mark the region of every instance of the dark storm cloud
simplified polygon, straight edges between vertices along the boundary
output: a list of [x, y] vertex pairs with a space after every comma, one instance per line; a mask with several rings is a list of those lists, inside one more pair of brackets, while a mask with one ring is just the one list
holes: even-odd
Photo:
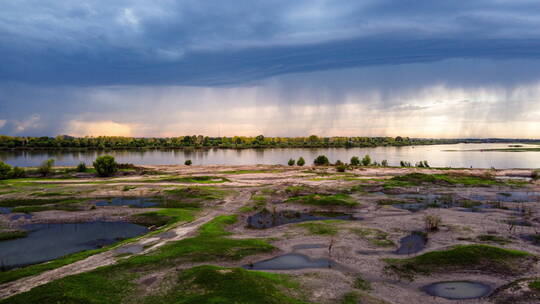
[[85, 1], [75, 2], [34, 0], [6, 2], [0, 12], [0, 82], [19, 82], [44, 85], [107, 85], [120, 84], [143, 85], [192, 85], [205, 86], [247, 83], [277, 75], [352, 67], [427, 62], [453, 58], [492, 59], [538, 59], [540, 55], [540, 33], [536, 30], [540, 24], [540, 17], [532, 12], [540, 11], [540, 4], [536, 1], [367, 1], [189, 1]]

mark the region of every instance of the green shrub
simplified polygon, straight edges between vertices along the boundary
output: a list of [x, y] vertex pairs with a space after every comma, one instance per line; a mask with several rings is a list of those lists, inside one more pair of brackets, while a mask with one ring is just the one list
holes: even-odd
[[370, 156], [369, 155], [365, 155], [361, 162], [363, 162], [361, 163], [365, 166], [369, 166], [370, 165], [372, 161]]
[[424, 216], [424, 220], [426, 231], [436, 231], [438, 230], [440, 225], [442, 222], [442, 220], [440, 216], [432, 214], [428, 214]]
[[540, 170], [535, 170], [531, 173], [531, 177], [533, 180], [537, 180], [540, 179]]
[[343, 165], [343, 162], [341, 160], [337, 160], [335, 163], [336, 167], [337, 166]]
[[403, 167], [410, 167], [412, 166], [410, 162], [402, 161], [400, 161], [400, 166]]
[[382, 160], [381, 165], [384, 167], [388, 167], [388, 161], [386, 160]]
[[327, 157], [324, 155], [320, 155], [314, 160], [314, 164], [320, 166], [325, 165], [329, 165], [329, 161]]
[[348, 167], [344, 164], [339, 164], [338, 166], [337, 164], [336, 170], [339, 172], [345, 172], [347, 168]]
[[188, 166], [192, 165], [192, 161], [188, 159], [189, 160], [187, 160], [183, 163], [187, 166]]
[[10, 173], [10, 178], [22, 178], [26, 176], [26, 172], [23, 168], [17, 167], [13, 167]]
[[96, 159], [93, 163], [93, 165], [98, 175], [102, 177], [106, 177], [114, 175], [117, 171], [118, 170], [117, 165], [117, 164], [114, 157], [110, 155], [104, 155], [97, 158]]
[[303, 157], [301, 157], [297, 160], [296, 164], [299, 166], [303, 166], [305, 165], [305, 161]]
[[54, 164], [54, 159], [49, 159], [43, 162], [42, 163], [38, 169], [38, 171], [42, 176], [46, 176], [52, 172], [52, 168]]
[[77, 166], [76, 171], [79, 172], [86, 172], [87, 168], [85, 163], [84, 162], [80, 162]]
[[0, 179], [5, 179], [10, 178], [10, 172], [12, 169], [12, 167], [10, 165], [0, 161]]
[[360, 161], [359, 157], [355, 156], [353, 156], [352, 158], [351, 156], [350, 163], [353, 166], [358, 166], [360, 165]]
[[294, 166], [295, 164], [295, 160], [291, 158], [290, 160], [289, 158], [288, 165], [290, 166]]

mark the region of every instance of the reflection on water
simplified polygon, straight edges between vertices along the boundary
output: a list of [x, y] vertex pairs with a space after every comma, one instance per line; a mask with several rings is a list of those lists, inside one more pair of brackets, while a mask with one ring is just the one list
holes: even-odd
[[261, 270], [291, 270], [295, 269], [318, 268], [331, 268], [334, 263], [333, 261], [326, 258], [312, 259], [305, 255], [293, 253], [290, 253], [270, 259], [244, 266], [244, 268], [250, 269]]
[[115, 156], [119, 162], [139, 164], [183, 164], [186, 159], [191, 159], [194, 165], [221, 164], [228, 165], [263, 164], [286, 164], [290, 158], [304, 157], [308, 165], [317, 156], [323, 154], [328, 156], [331, 161], [341, 160], [348, 162], [352, 156], [361, 156], [368, 154], [376, 161], [388, 160], [390, 165], [398, 165], [401, 160], [408, 161], [414, 163], [420, 160], [427, 160], [431, 166], [443, 167], [510, 168], [537, 168], [540, 152], [526, 152], [518, 153], [506, 152], [450, 151], [444, 150], [467, 150], [497, 148], [505, 148], [509, 144], [457, 144], [455, 145], [444, 145], [393, 147], [356, 148], [296, 148], [284, 149], [280, 148], [272, 149], [213, 149], [137, 150], [93, 151], [66, 152], [58, 151], [0, 151], [0, 160], [16, 166], [36, 166], [48, 158], [55, 158], [57, 166], [73, 166], [82, 161], [90, 165], [96, 157], [103, 154], [110, 154]]
[[436, 296], [445, 298], [458, 300], [459, 299], [466, 299], [479, 298], [487, 295], [491, 292], [491, 288], [487, 285], [479, 282], [461, 281], [457, 281], [453, 282], [444, 282], [434, 283], [424, 287], [423, 290], [432, 296]]
[[21, 266], [38, 263], [58, 258], [62, 256], [80, 251], [99, 248], [116, 242], [122, 239], [130, 238], [145, 233], [148, 228], [138, 225], [125, 222], [91, 222], [89, 223], [49, 224], [33, 224], [25, 226], [24, 229], [29, 231], [27, 237], [0, 242], [0, 268], [8, 269]]

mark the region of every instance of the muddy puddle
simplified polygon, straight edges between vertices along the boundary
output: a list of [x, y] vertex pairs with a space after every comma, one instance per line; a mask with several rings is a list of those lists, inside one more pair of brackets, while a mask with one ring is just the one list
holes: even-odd
[[10, 207], [0, 207], [0, 214], [8, 214], [12, 212], [12, 208]]
[[24, 238], [22, 238], [0, 242], [0, 267], [4, 270], [51, 260], [69, 254], [86, 250], [100, 248], [117, 242], [121, 240], [141, 235], [147, 232], [147, 227], [125, 222], [92, 222], [88, 223], [42, 224], [32, 224], [21, 227], [30, 233]]
[[331, 219], [350, 220], [360, 220], [362, 219], [351, 214], [330, 212], [318, 213], [309, 213], [287, 210], [275, 212], [264, 210], [247, 218], [247, 226], [251, 228], [264, 229], [292, 223], [296, 223], [308, 221], [327, 220]]
[[512, 192], [502, 192], [494, 194], [475, 194], [463, 195], [467, 198], [475, 201], [488, 202], [504, 202], [511, 203], [534, 202], [540, 202], [540, 192], [518, 191], [514, 191]]
[[336, 265], [334, 261], [326, 258], [312, 259], [306, 255], [294, 253], [290, 253], [284, 255], [269, 259], [243, 266], [243, 267], [247, 269], [260, 270], [293, 270], [297, 269], [318, 268], [332, 268], [332, 266]]
[[140, 208], [145, 208], [157, 206], [158, 202], [154, 199], [148, 198], [126, 198], [121, 197], [117, 198], [111, 198], [111, 199], [95, 201], [94, 204], [97, 206], [126, 206]]
[[427, 238], [425, 234], [421, 232], [412, 232], [411, 234], [405, 237], [400, 240], [400, 246], [395, 253], [402, 255], [408, 255], [420, 252], [424, 249], [427, 243]]
[[428, 285], [423, 287], [422, 290], [430, 295], [443, 298], [456, 300], [480, 298], [488, 295], [491, 291], [491, 287], [487, 285], [480, 282], [464, 281], [452, 281], [450, 282], [439, 282]]
[[10, 216], [10, 220], [29, 219], [30, 219], [34, 216], [31, 214], [15, 214]]
[[325, 248], [328, 248], [329, 246], [330, 245], [320, 244], [300, 244], [292, 246], [293, 250], [311, 249]]

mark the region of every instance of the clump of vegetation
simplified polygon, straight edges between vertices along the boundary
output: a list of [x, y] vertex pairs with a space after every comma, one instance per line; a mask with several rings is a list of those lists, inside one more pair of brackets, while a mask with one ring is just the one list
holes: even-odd
[[93, 165], [99, 177], [107, 177], [112, 176], [117, 172], [118, 168], [117, 169], [117, 164], [114, 157], [110, 155], [105, 155], [98, 157], [93, 163]]
[[42, 164], [38, 167], [37, 171], [43, 176], [47, 176], [48, 175], [52, 172], [52, 168], [55, 162], [54, 159], [49, 159], [47, 160], [42, 162]]
[[180, 303], [251, 303], [255, 302], [260, 303], [276, 304], [287, 303], [302, 303], [288, 295], [298, 293], [299, 285], [291, 280], [288, 275], [250, 271], [240, 268], [225, 268], [216, 266], [204, 265], [188, 269], [181, 272], [175, 280], [175, 287], [170, 289], [166, 294], [154, 297], [155, 303], [169, 303], [169, 299], [182, 299]]
[[430, 168], [430, 167], [427, 161], [425, 160], [423, 161], [419, 161], [421, 162], [416, 163], [416, 167], [423, 168]]
[[320, 235], [335, 235], [339, 232], [338, 231], [335, 226], [334, 226], [330, 223], [325, 222], [321, 221], [322, 222], [309, 222], [298, 224], [299, 227], [302, 227], [307, 229], [311, 234]]
[[443, 272], [468, 270], [469, 271], [480, 271], [489, 273], [510, 274], [518, 273], [528, 268], [537, 261], [537, 257], [529, 253], [521, 251], [505, 249], [486, 245], [458, 245], [446, 250], [441, 250], [429, 252], [412, 258], [402, 259], [387, 259], [383, 260], [387, 263], [386, 271], [392, 272], [404, 277], [413, 278], [415, 274], [421, 274], [428, 275], [432, 273]]
[[76, 170], [78, 172], [85, 172], [87, 171], [87, 167], [85, 163], [84, 162], [81, 162], [77, 165]]
[[358, 166], [360, 165], [360, 161], [359, 157], [355, 156], [353, 156], [352, 158], [351, 156], [350, 163], [353, 166]]
[[187, 159], [184, 163], [184, 165], [189, 166], [193, 165], [192, 164], [192, 161], [188, 159], [188, 161]]
[[529, 288], [538, 292], [540, 292], [540, 279], [537, 279], [533, 281], [528, 284], [528, 286]]
[[303, 157], [299, 157], [299, 158], [296, 163], [297, 163], [298, 166], [303, 166], [305, 165], [305, 161]]
[[1, 179], [20, 178], [25, 177], [26, 173], [24, 169], [17, 167], [11, 167], [10, 165], [0, 161], [0, 181]]
[[314, 190], [311, 188], [307, 186], [303, 185], [299, 185], [295, 186], [289, 186], [284, 189], [284, 190], [288, 195], [293, 196], [299, 196], [303, 194], [308, 194], [313, 192]]
[[362, 165], [364, 166], [368, 166], [370, 165], [372, 161], [370, 156], [369, 155], [365, 155], [361, 161]]
[[432, 214], [428, 214], [423, 217], [424, 222], [426, 231], [431, 232], [438, 231], [440, 226], [442, 222], [442, 218], [438, 215]]
[[295, 160], [291, 158], [290, 160], [289, 158], [288, 165], [290, 166], [294, 166], [295, 164]]
[[512, 242], [508, 239], [503, 237], [501, 237], [494, 235], [484, 234], [486, 235], [480, 235], [477, 237], [478, 241], [485, 242], [489, 242], [496, 243], [501, 245], [505, 245], [510, 243]]
[[344, 206], [351, 207], [359, 205], [352, 197], [346, 194], [325, 195], [319, 194], [312, 194], [310, 195], [300, 196], [289, 198], [286, 202], [293, 203], [298, 203], [310, 205], [323, 206]]
[[371, 283], [363, 278], [361, 277], [363, 276], [358, 275], [355, 280], [354, 285], [355, 288], [361, 290], [368, 291], [372, 289], [371, 284]]
[[12, 239], [23, 238], [27, 236], [29, 234], [25, 231], [13, 230], [15, 231], [4, 231], [0, 232], [0, 241], [10, 240]]
[[540, 170], [534, 170], [533, 172], [532, 170], [531, 177], [534, 180], [536, 180], [540, 179]]
[[400, 166], [403, 167], [412, 167], [411, 163], [406, 161], [400, 161]]
[[346, 165], [342, 163], [342, 164], [337, 165], [336, 169], [338, 173], [339, 172], [345, 172], [347, 168], [347, 166]]
[[388, 162], [385, 158], [385, 160], [382, 160], [381, 165], [384, 167], [388, 167]]
[[314, 163], [315, 165], [320, 166], [329, 165], [329, 159], [324, 155], [320, 155], [315, 158]]
[[371, 228], [354, 228], [350, 231], [359, 236], [373, 245], [380, 247], [392, 247], [396, 245], [392, 240], [388, 239], [388, 233], [377, 229]]
[[457, 184], [467, 186], [479, 186], [502, 185], [503, 183], [488, 175], [484, 176], [463, 175], [453, 174], [435, 174], [413, 173], [394, 177], [388, 182], [400, 182], [399, 184], [403, 186], [417, 186], [423, 184], [430, 184], [453, 185]]

